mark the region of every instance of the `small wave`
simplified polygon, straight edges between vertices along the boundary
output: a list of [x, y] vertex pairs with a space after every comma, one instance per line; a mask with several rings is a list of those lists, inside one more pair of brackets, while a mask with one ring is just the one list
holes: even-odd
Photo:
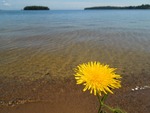
[[150, 86], [146, 85], [144, 86], [136, 86], [136, 87], [131, 89], [132, 91], [136, 91], [140, 90], [149, 89], [150, 87]]

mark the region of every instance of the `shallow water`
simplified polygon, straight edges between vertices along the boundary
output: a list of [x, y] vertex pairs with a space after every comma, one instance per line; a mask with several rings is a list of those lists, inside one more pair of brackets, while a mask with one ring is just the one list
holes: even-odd
[[50, 51], [57, 50], [61, 49], [73, 43], [85, 42], [92, 41], [101, 44], [110, 45], [114, 45], [120, 48], [134, 49], [148, 51], [150, 50], [149, 42], [150, 42], [149, 34], [150, 26], [150, 21], [149, 10], [110, 10], [90, 11], [86, 11], [78, 10], [76, 11], [19, 11], [0, 11], [0, 17], [1, 15], [0, 22], [0, 51], [14, 49], [29, 48], [42, 48], [46, 49]]
[[[109, 64], [112, 67], [118, 68], [116, 72], [123, 76], [122, 83], [123, 87], [117, 95], [124, 100], [127, 95], [129, 101], [132, 96], [128, 96], [132, 93], [131, 89], [137, 86], [145, 86], [150, 84], [150, 33], [150, 18], [148, 10], [103, 10], [101, 11], [43, 11], [39, 12], [29, 11], [0, 11], [0, 74], [0, 103], [3, 105], [10, 105], [27, 102], [46, 101], [55, 98], [51, 95], [56, 95], [63, 94], [63, 90], [70, 88], [69, 91], [73, 90], [78, 91], [74, 85], [75, 83], [73, 76], [73, 70], [78, 64], [90, 61], [99, 61], [105, 64]], [[119, 104], [119, 106], [123, 106], [127, 103], [125, 102]], [[134, 97], [136, 102], [142, 101], [141, 100]], [[140, 106], [137, 102], [134, 107], [138, 107]], [[128, 111], [132, 111], [133, 109], [128, 108]], [[148, 106], [150, 104], [142, 102]], [[121, 95], [125, 93], [129, 93], [126, 95]], [[76, 97], [79, 93], [75, 93]], [[141, 93], [136, 94], [141, 96]]]

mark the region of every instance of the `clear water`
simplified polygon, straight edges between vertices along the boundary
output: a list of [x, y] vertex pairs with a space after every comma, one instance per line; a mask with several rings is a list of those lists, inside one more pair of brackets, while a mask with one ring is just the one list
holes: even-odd
[[[123, 76], [122, 83], [124, 87], [120, 90], [125, 94], [129, 94], [129, 96], [124, 96], [123, 100], [130, 96], [129, 100], [134, 97], [130, 95], [131, 89], [137, 86], [145, 86], [150, 84], [150, 19], [150, 10], [104, 10], [92, 11], [88, 10], [64, 11], [52, 11], [0, 11], [0, 92], [0, 99], [9, 103], [9, 101], [21, 98], [23, 100], [47, 100], [48, 94], [52, 94], [50, 85], [52, 78], [73, 77], [73, 69], [80, 63], [92, 61], [99, 61], [105, 64], [107, 64], [118, 69], [116, 72]], [[133, 103], [127, 102], [129, 106], [133, 106]], [[139, 96], [134, 96], [137, 100], [139, 99]], [[135, 106], [134, 108], [141, 108], [141, 106]], [[139, 103], [142, 101], [134, 102], [135, 103]], [[141, 95], [141, 93], [137, 93], [137, 95]], [[122, 106], [126, 106], [125, 102]], [[140, 100], [143, 100], [142, 95]], [[56, 78], [56, 85], [58, 81]], [[49, 82], [43, 82], [47, 80]], [[144, 105], [143, 109], [145, 109], [145, 105]], [[144, 97], [149, 97], [148, 95]]]
[[[25, 45], [25, 42], [15, 43], [16, 38], [17, 39], [21, 39], [27, 37], [34, 37], [34, 36], [38, 37], [49, 36], [49, 38], [53, 39], [56, 35], [62, 39], [64, 43], [68, 43], [68, 39], [70, 41], [78, 41], [97, 40], [98, 38], [99, 37], [106, 38], [110, 37], [119, 38], [118, 41], [127, 39], [128, 42], [136, 40], [141, 40], [145, 42], [150, 41], [150, 37], [149, 39], [150, 33], [150, 11], [148, 10], [107, 10], [89, 11], [79, 10], [61, 11], [57, 10], [59, 11], [0, 11], [0, 48], [2, 49], [11, 47], [15, 45], [15, 47], [19, 47]], [[34, 41], [29, 41], [33, 43], [25, 46], [32, 46], [39, 45], [39, 43], [45, 45], [47, 41], [43, 39], [37, 41], [33, 40]], [[142, 48], [146, 48], [146, 50], [150, 50], [149, 45], [147, 48], [147, 44]]]
[[83, 29], [88, 30], [103, 29], [107, 30], [112, 29], [117, 31], [118, 30], [130, 30], [128, 31], [134, 30], [145, 31], [145, 30], [149, 31], [150, 29], [150, 11], [148, 10], [108, 10], [88, 11], [81, 10], [73, 11], [75, 10], [71, 11], [0, 11], [0, 30], [1, 38], [4, 37], [25, 36], [42, 35], [46, 34], [50, 34], [54, 32], [62, 32], [66, 31], [83, 30]]

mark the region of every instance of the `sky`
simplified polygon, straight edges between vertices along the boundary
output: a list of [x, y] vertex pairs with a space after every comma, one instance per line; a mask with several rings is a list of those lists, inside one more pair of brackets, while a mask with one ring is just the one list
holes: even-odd
[[84, 9], [85, 7], [100, 6], [124, 6], [137, 5], [146, 4], [150, 4], [150, 0], [0, 0], [0, 9], [5, 10], [20, 10], [24, 8], [25, 6], [34, 5], [38, 5], [47, 6], [52, 10], [59, 10], [80, 9]]

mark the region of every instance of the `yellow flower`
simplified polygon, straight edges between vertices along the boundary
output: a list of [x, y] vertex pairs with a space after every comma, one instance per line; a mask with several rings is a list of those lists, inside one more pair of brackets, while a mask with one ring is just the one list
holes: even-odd
[[107, 94], [109, 92], [113, 94], [112, 89], [119, 88], [121, 87], [120, 80], [118, 80], [122, 77], [114, 72], [117, 69], [113, 68], [110, 68], [109, 65], [104, 65], [99, 62], [89, 62], [86, 64], [84, 63], [79, 65], [75, 70], [76, 74], [75, 73], [75, 78], [77, 82], [77, 84], [82, 84], [86, 87], [83, 90], [83, 91], [90, 90], [90, 93], [94, 92], [94, 95], [99, 94], [100, 96], [102, 92], [103, 93]]

